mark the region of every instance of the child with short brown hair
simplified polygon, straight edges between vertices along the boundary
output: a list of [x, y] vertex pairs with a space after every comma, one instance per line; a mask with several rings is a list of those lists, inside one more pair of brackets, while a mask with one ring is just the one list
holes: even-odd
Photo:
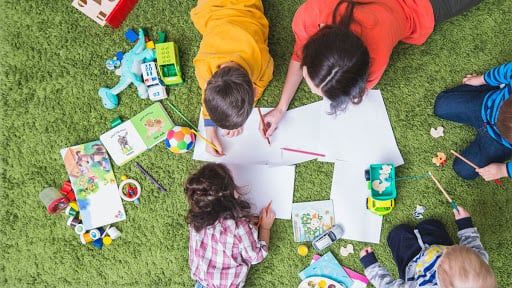
[[264, 8], [261, 0], [199, 0], [196, 7], [190, 13], [192, 21], [197, 29], [203, 36], [194, 63], [196, 77], [203, 94], [203, 103], [202, 112], [207, 137], [219, 150], [214, 149], [207, 144], [206, 148], [207, 152], [215, 156], [223, 156], [223, 148], [217, 133], [217, 127], [223, 129], [222, 136], [233, 137], [240, 135], [243, 131], [243, 126], [251, 113], [255, 104], [262, 95], [273, 76], [274, 63], [269, 51], [268, 44], [269, 23], [264, 14]]

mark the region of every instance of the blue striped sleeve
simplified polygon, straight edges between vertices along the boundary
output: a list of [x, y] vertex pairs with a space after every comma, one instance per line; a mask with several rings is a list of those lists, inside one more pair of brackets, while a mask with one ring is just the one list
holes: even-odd
[[492, 86], [498, 86], [502, 84], [505, 84], [512, 83], [512, 62], [509, 62], [502, 65], [493, 68], [487, 71], [484, 75], [484, 79], [486, 83]]

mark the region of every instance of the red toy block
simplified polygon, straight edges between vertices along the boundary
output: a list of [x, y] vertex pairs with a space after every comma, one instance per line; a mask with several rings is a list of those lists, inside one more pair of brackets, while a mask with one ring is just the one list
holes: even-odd
[[119, 2], [108, 16], [106, 19], [106, 22], [115, 29], [118, 29], [122, 23], [126, 18], [131, 11], [135, 6], [137, 4], [138, 0], [120, 0]]

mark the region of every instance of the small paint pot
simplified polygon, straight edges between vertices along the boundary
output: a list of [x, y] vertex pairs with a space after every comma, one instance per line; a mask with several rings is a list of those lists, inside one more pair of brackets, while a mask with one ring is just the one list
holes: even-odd
[[89, 232], [91, 236], [91, 237], [93, 240], [97, 240], [97, 239], [101, 238], [104, 231], [104, 229], [102, 228], [99, 228], [95, 229], [91, 229]]
[[68, 220], [67, 222], [67, 226], [75, 227], [82, 222], [81, 221], [81, 220], [75, 217], [71, 216]]
[[107, 233], [112, 239], [113, 240], [117, 239], [120, 235], [121, 237], [121, 233], [116, 227], [112, 227], [107, 230]]
[[76, 225], [74, 229], [75, 233], [80, 234], [81, 234], [85, 233], [86, 229], [85, 231], [85, 226], [83, 224], [79, 224], [77, 225]]
[[69, 200], [61, 193], [55, 188], [53, 187], [49, 187], [42, 190], [39, 195], [40, 199], [44, 204], [46, 207], [48, 212], [52, 214], [55, 214], [60, 212], [65, 209], [68, 205]]
[[93, 241], [92, 237], [91, 239], [90, 233], [86, 232], [80, 235], [80, 239], [83, 245], [84, 244], [89, 243]]
[[103, 246], [103, 239], [99, 238], [95, 240], [94, 239], [93, 244], [96, 248], [101, 249]]
[[305, 245], [303, 244], [299, 246], [297, 251], [299, 255], [304, 256], [306, 256], [308, 253], [308, 247]]
[[111, 237], [110, 236], [106, 236], [104, 237], [103, 238], [103, 244], [106, 245], [110, 245], [112, 242], [113, 241]]
[[70, 206], [68, 206], [65, 210], [65, 214], [70, 215], [68, 216], [73, 216], [73, 217], [77, 215], [78, 213], [79, 212], [75, 210]]
[[70, 201], [69, 204], [69, 206], [73, 209], [77, 211], [79, 211], [78, 205], [76, 201]]

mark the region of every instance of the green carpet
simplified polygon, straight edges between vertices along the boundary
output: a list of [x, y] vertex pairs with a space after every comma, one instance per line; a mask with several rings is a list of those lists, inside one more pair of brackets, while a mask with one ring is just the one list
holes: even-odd
[[[188, 17], [196, 1], [140, 0], [119, 30], [100, 26], [72, 6], [70, 1], [25, 1], [1, 0], [0, 35], [3, 44], [0, 48], [1, 149], [0, 230], [0, 287], [192, 287], [188, 264], [188, 233], [184, 218], [188, 206], [181, 188], [187, 176], [201, 164], [191, 159], [192, 153], [177, 155], [170, 153], [162, 143], [136, 158], [170, 192], [164, 195], [130, 163], [113, 169], [117, 180], [124, 174], [139, 181], [143, 187], [140, 206], [124, 202], [128, 220], [115, 225], [123, 234], [111, 244], [100, 250], [91, 245], [82, 245], [73, 230], [67, 226], [65, 214], [49, 215], [39, 197], [39, 192], [46, 187], [61, 187], [67, 176], [59, 151], [63, 148], [95, 140], [110, 128], [110, 121], [119, 116], [126, 120], [149, 106], [150, 101], [139, 99], [133, 86], [120, 93], [120, 106], [114, 110], [104, 110], [97, 95], [98, 87], [113, 87], [119, 78], [105, 67], [105, 61], [119, 51], [128, 51], [133, 46], [123, 37], [126, 29], [144, 27], [155, 40], [157, 31], [163, 31], [181, 47], [183, 68], [187, 79], [185, 85], [168, 89], [171, 100], [191, 119], [198, 119], [200, 104], [200, 90], [195, 80], [192, 62], [201, 38]], [[502, 187], [481, 180], [465, 181], [457, 177], [451, 167], [452, 157], [444, 167], [437, 167], [430, 161], [438, 151], [461, 150], [474, 138], [474, 130], [438, 119], [432, 113], [435, 96], [443, 89], [457, 85], [466, 73], [482, 73], [487, 69], [512, 59], [510, 19], [512, 4], [511, 0], [486, 0], [476, 8], [437, 27], [427, 42], [421, 46], [401, 44], [395, 49], [386, 72], [377, 87], [382, 92], [395, 135], [405, 162], [397, 171], [397, 177], [420, 175], [432, 170], [454, 200], [469, 211], [482, 236], [482, 241], [490, 256], [490, 264], [497, 275], [499, 287], [508, 287], [512, 280], [509, 251], [512, 240], [511, 193], [512, 181], [505, 179]], [[387, 233], [397, 224], [418, 222], [411, 214], [417, 204], [427, 207], [425, 217], [443, 219], [454, 239], [456, 230], [451, 209], [432, 181], [420, 179], [397, 182], [398, 196], [395, 211], [384, 217], [380, 245], [371, 245], [382, 263], [397, 275], [386, 241]], [[246, 287], [296, 287], [300, 282], [297, 273], [308, 265], [313, 254], [303, 257], [297, 255], [290, 221], [277, 220], [272, 230], [269, 258], [251, 268]], [[265, 11], [270, 23], [269, 47], [275, 62], [274, 78], [260, 102], [261, 107], [275, 106], [278, 102], [294, 40], [290, 25], [295, 10], [303, 1], [264, 0]], [[297, 166], [294, 202], [329, 199], [333, 164], [311, 161]], [[361, 272], [357, 253], [369, 243], [342, 240], [329, 248], [342, 264]], [[318, 100], [303, 83], [289, 108], [295, 108]], [[445, 126], [445, 137], [434, 139], [429, 135], [430, 127]], [[340, 257], [339, 247], [352, 243], [356, 252], [347, 257]], [[177, 115], [168, 111], [175, 122], [182, 124]]]

